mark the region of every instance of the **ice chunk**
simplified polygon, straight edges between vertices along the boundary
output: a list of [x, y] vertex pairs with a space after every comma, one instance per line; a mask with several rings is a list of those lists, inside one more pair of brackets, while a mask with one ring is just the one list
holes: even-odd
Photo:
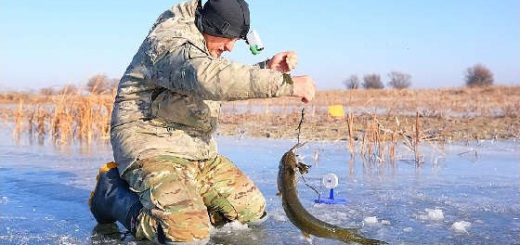
[[368, 216], [370, 217], [365, 217], [363, 221], [364, 221], [365, 224], [374, 224], [378, 223], [378, 220], [376, 216]]
[[443, 220], [444, 218], [443, 211], [440, 209], [426, 209], [427, 214], [428, 212], [428, 217], [432, 220]]
[[455, 232], [468, 233], [467, 229], [470, 228], [471, 224], [470, 222], [464, 221], [456, 221], [458, 222], [454, 222], [451, 227]]
[[412, 232], [413, 230], [413, 228], [411, 227], [407, 227], [402, 230], [405, 232]]
[[381, 220], [381, 224], [385, 225], [389, 225], [392, 223], [390, 221], [386, 220]]
[[424, 214], [421, 214], [417, 217], [420, 219], [424, 220], [428, 220], [439, 221], [444, 219], [444, 215], [442, 210], [440, 209], [432, 209], [426, 208]]
[[238, 221], [235, 221], [227, 223], [226, 224], [217, 230], [220, 232], [222, 232], [231, 233], [235, 231], [244, 230], [250, 229], [249, 228], [247, 224], [242, 224], [242, 223]]

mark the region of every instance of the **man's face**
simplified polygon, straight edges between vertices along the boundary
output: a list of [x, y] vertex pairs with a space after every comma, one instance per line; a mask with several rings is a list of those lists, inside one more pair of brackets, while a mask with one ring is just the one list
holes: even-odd
[[209, 35], [204, 33], [203, 35], [206, 42], [206, 46], [210, 53], [212, 57], [217, 58], [221, 56], [224, 51], [232, 51], [233, 48], [235, 43], [238, 39], [239, 38], [228, 38], [220, 37]]

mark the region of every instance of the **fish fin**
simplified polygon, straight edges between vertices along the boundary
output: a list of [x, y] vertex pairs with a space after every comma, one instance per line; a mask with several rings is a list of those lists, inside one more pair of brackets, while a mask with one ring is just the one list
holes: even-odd
[[305, 240], [311, 244], [311, 245], [314, 244], [312, 239], [311, 234], [307, 233], [302, 231], [302, 234]]

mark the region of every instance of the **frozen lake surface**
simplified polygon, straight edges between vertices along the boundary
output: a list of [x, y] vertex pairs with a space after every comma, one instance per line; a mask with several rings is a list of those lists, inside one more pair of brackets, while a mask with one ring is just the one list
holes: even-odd
[[[325, 196], [328, 192], [321, 184], [321, 176], [332, 171], [340, 178], [336, 196], [348, 199], [348, 205], [313, 205], [316, 193], [301, 183], [299, 187], [301, 201], [312, 214], [325, 221], [346, 227], [357, 228], [368, 237], [384, 240], [392, 244], [520, 244], [520, 142], [511, 141], [485, 142], [439, 146], [424, 145], [421, 150], [425, 161], [419, 168], [411, 160], [413, 155], [405, 149], [399, 149], [395, 163], [388, 161], [381, 163], [364, 163], [359, 156], [352, 162], [343, 142], [316, 142], [308, 144], [299, 151], [305, 162], [314, 165], [306, 178], [307, 183], [317, 187]], [[94, 231], [96, 223], [88, 210], [87, 199], [94, 184], [98, 167], [112, 158], [109, 145], [97, 144], [89, 147], [77, 145], [59, 147], [22, 142], [15, 144], [12, 140], [4, 139], [0, 144], [0, 244], [85, 244], [150, 243], [133, 241], [130, 236], [122, 239], [102, 235]], [[219, 230], [213, 231], [211, 244], [310, 244], [287, 219], [281, 205], [281, 200], [276, 194], [276, 179], [279, 160], [283, 153], [293, 145], [294, 141], [224, 137], [218, 138], [220, 152], [229, 157], [254, 180], [267, 199], [270, 219], [259, 227], [250, 227], [234, 224]], [[314, 238], [314, 244], [341, 244], [336, 241]]]

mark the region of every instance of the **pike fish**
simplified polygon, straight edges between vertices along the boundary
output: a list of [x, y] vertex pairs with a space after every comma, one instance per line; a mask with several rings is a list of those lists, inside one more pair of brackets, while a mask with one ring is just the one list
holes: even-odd
[[279, 194], [281, 194], [283, 208], [287, 216], [292, 223], [301, 230], [305, 237], [312, 235], [319, 237], [338, 240], [346, 243], [373, 244], [387, 244], [386, 242], [378, 240], [366, 238], [358, 234], [357, 229], [352, 229], [344, 228], [324, 222], [316, 218], [307, 211], [302, 205], [299, 200], [297, 192], [297, 171], [301, 174], [307, 173], [310, 166], [303, 163], [299, 162], [294, 151], [303, 145], [298, 143], [282, 156], [279, 166], [278, 179], [277, 178]]

